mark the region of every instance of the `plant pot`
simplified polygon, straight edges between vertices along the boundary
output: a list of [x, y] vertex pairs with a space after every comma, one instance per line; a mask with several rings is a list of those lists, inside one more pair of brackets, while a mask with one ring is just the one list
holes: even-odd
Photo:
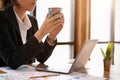
[[104, 62], [104, 71], [110, 71], [111, 64], [111, 60], [103, 60]]

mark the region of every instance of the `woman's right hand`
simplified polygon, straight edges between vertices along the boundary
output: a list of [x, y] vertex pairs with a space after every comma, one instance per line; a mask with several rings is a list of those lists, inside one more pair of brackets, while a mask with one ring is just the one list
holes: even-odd
[[47, 34], [51, 32], [53, 30], [58, 26], [62, 25], [64, 22], [63, 20], [65, 20], [61, 17], [63, 17], [63, 14], [61, 13], [56, 15], [52, 17], [51, 17], [47, 15], [45, 20], [42, 25], [40, 29], [36, 32], [34, 36], [36, 37], [39, 42], [41, 42], [43, 37]]

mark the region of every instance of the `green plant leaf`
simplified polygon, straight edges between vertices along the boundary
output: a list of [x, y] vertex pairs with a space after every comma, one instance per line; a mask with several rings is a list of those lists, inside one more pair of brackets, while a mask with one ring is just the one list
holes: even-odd
[[113, 47], [113, 43], [109, 42], [106, 50], [106, 59], [109, 59], [109, 61], [112, 57], [111, 52]]
[[103, 49], [101, 47], [100, 49], [103, 57], [105, 58], [106, 55], [105, 54]]
[[104, 59], [109, 60], [113, 57], [111, 53], [113, 47], [113, 43], [109, 42], [106, 49], [106, 52], [103, 52], [105, 51], [101, 48], [100, 48], [102, 55], [104, 58]]

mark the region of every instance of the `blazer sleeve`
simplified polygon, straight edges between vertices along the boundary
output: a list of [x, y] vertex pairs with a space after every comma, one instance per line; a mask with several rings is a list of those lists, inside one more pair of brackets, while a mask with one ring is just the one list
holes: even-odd
[[[47, 41], [47, 37], [44, 43], [42, 42], [41, 41], [40, 46], [42, 43], [43, 47], [42, 51], [39, 51], [39, 53], [36, 57], [36, 58], [40, 63], [44, 63], [51, 55], [57, 43], [57, 38], [55, 41], [55, 45], [53, 46], [49, 45]], [[38, 30], [38, 27], [37, 20], [31, 16], [29, 16], [30, 19], [33, 25], [33, 28], [35, 28], [31, 30], [34, 30], [34, 33]]]
[[57, 40], [55, 40], [55, 45], [53, 46], [49, 45], [47, 41], [47, 39], [46, 39], [43, 45], [43, 49], [42, 53], [38, 54], [36, 57], [39, 62], [44, 63], [51, 55], [57, 43]]

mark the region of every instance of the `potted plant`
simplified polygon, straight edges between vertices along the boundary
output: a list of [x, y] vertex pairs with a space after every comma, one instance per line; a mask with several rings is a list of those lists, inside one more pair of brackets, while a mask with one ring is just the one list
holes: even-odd
[[103, 62], [104, 60], [104, 69], [105, 71], [109, 71], [110, 69], [112, 57], [113, 57], [111, 52], [112, 52], [113, 47], [113, 43], [111, 42], [109, 42], [107, 46], [106, 51], [105, 51], [101, 48], [100, 48], [103, 58], [104, 56]]

